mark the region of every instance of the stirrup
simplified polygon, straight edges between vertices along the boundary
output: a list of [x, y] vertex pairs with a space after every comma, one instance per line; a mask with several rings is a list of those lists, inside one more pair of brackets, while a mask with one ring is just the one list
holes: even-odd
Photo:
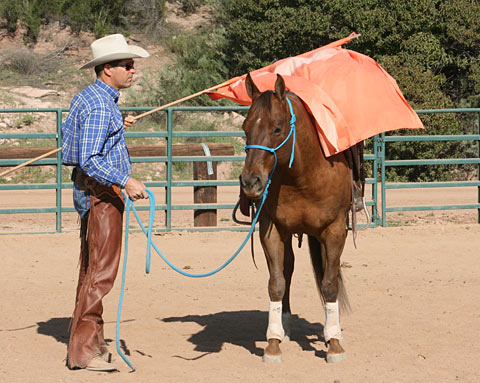
[[[360, 199], [355, 201], [355, 205], [359, 202], [361, 203], [361, 209], [357, 210], [357, 212], [362, 211], [365, 215], [367, 222], [365, 226], [358, 229], [363, 230], [365, 230], [369, 228], [371, 223], [371, 217], [366, 204], [366, 199], [364, 196]], [[356, 208], [359, 206], [356, 206], [354, 207]]]
[[359, 197], [354, 197], [353, 203], [353, 207], [355, 210], [355, 212], [360, 212], [364, 210], [365, 202], [365, 197], [363, 197], [357, 196]]

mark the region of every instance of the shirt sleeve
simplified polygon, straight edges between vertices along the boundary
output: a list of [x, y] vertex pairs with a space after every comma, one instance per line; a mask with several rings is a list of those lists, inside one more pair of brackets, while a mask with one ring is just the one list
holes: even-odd
[[79, 165], [84, 172], [99, 182], [108, 186], [115, 185], [124, 188], [129, 178], [129, 174], [124, 174], [107, 162], [104, 158], [103, 150], [106, 139], [108, 135], [108, 129], [112, 116], [112, 112], [104, 106], [100, 105], [91, 110], [82, 121], [80, 130], [79, 151]]

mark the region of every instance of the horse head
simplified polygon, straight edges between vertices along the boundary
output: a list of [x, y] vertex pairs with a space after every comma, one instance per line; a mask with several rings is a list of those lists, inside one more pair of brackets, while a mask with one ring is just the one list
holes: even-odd
[[266, 187], [270, 176], [276, 166], [287, 164], [292, 152], [294, 143], [294, 128], [291, 123], [291, 107], [287, 101], [285, 82], [279, 74], [275, 84], [275, 91], [260, 92], [248, 73], [246, 80], [247, 93], [253, 102], [242, 127], [246, 135], [246, 147], [247, 153], [243, 171], [240, 176], [241, 187], [248, 197], [254, 199], [260, 198]]

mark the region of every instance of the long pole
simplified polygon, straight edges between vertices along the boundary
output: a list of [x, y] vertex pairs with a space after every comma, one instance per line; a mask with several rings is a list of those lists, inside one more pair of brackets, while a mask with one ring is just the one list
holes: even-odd
[[[217, 85], [206, 89], [196, 93], [177, 100], [164, 105], [144, 113], [134, 117], [134, 121], [144, 117], [162, 110], [193, 98], [205, 93], [215, 90], [229, 83], [229, 81]], [[20, 169], [28, 165], [58, 152], [63, 148], [60, 147], [53, 150], [43, 154], [35, 158], [30, 160], [4, 172], [0, 173], [0, 177], [2, 177]]]
[[13, 168], [8, 170], [1, 173], [0, 172], [0, 177], [4, 176], [22, 168], [32, 163], [42, 159], [60, 151], [61, 151], [62, 148], [60, 147], [43, 154], [37, 157], [26, 162], [16, 166]]

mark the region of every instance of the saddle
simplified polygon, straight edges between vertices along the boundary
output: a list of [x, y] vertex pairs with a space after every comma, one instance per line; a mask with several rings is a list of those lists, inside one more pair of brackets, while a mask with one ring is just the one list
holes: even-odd
[[349, 218], [347, 215], [347, 229], [352, 231], [353, 242], [356, 249], [357, 220], [356, 213], [364, 211], [367, 221], [365, 229], [369, 227], [371, 218], [367, 208], [364, 194], [365, 190], [365, 176], [363, 156], [364, 142], [362, 141], [344, 151], [348, 164], [351, 170], [352, 184], [352, 197], [350, 209], [351, 213], [351, 228], [349, 222]]
[[344, 151], [347, 159], [347, 162], [351, 170], [352, 178], [352, 201], [353, 209], [357, 212], [364, 210], [365, 206], [364, 200], [365, 184], [365, 177], [363, 156], [364, 142], [362, 141]]

